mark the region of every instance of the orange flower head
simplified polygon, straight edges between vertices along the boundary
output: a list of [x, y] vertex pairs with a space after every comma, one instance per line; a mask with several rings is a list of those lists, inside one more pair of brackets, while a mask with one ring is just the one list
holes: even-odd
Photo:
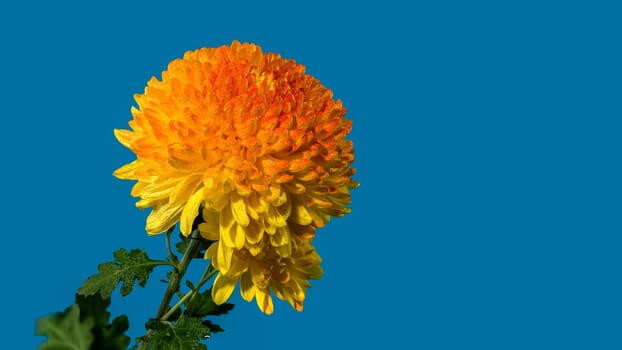
[[[152, 208], [145, 225], [149, 235], [164, 232], [179, 222], [182, 234], [189, 235], [197, 216], [201, 214], [203, 223], [198, 227], [203, 236], [217, 242], [205, 253], [219, 273], [212, 289], [219, 303], [228, 300], [231, 284], [240, 281], [244, 298], [255, 297], [263, 312], [271, 313], [270, 289], [278, 297], [301, 309], [307, 279], [320, 278], [319, 257], [310, 244], [316, 229], [323, 226], [333, 216], [341, 216], [349, 212], [350, 190], [358, 185], [352, 178], [353, 144], [345, 138], [351, 129], [351, 121], [344, 117], [346, 110], [318, 80], [305, 73], [305, 67], [274, 53], [264, 54], [257, 45], [234, 41], [231, 45], [186, 52], [183, 58], [172, 61], [160, 80], [152, 77], [143, 94], [134, 95], [138, 108], [132, 107], [131, 130], [115, 130], [116, 139], [135, 153], [137, 159], [116, 170], [114, 176], [137, 181], [130, 194], [141, 199], [136, 204], [140, 209]], [[258, 278], [257, 271], [264, 271], [264, 278]]]

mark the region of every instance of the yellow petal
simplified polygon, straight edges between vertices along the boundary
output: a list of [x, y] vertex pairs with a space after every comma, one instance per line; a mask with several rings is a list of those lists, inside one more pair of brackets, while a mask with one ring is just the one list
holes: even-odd
[[250, 206], [247, 206], [247, 210], [248, 214], [253, 220], [257, 220], [259, 218], [259, 214], [255, 209]]
[[236, 234], [235, 230], [233, 226], [225, 228], [219, 228], [221, 243], [229, 247], [233, 247], [235, 246], [234, 235]]
[[270, 273], [266, 269], [259, 264], [255, 262], [250, 264], [250, 269], [249, 270], [251, 274], [251, 278], [254, 285], [255, 285], [259, 288], [267, 288], [268, 286], [269, 280], [267, 276]]
[[169, 201], [172, 205], [176, 205], [181, 204], [187, 202], [189, 197], [194, 193], [197, 188], [201, 183], [201, 174], [194, 174], [185, 177], [177, 184], [171, 193]]
[[240, 281], [240, 291], [242, 298], [248, 302], [251, 302], [254, 297], [256, 292], [256, 288], [254, 284], [252, 283], [251, 274], [247, 272], [247, 273], [242, 274]]
[[131, 195], [134, 197], [140, 196], [144, 190], [148, 185], [149, 187], [149, 183], [145, 181], [140, 180], [132, 187], [131, 191]]
[[273, 269], [272, 274], [272, 278], [278, 282], [279, 283], [274, 283], [283, 285], [288, 284], [291, 278], [291, 275], [285, 266], [276, 269]]
[[179, 218], [180, 215], [183, 208], [183, 206], [172, 207], [168, 204], [161, 205], [157, 207], [154, 207], [149, 216], [147, 217], [146, 228], [147, 233], [152, 235], [157, 234], [164, 232], [174, 225]]
[[281, 228], [277, 228], [276, 232], [275, 234], [270, 236], [270, 239], [272, 246], [279, 247], [277, 246], [282, 246], [288, 243], [290, 239], [290, 233], [286, 226]]
[[280, 299], [283, 300], [287, 299], [283, 289], [283, 285], [279, 283], [272, 283], [270, 286], [271, 291]]
[[267, 214], [267, 219], [268, 223], [270, 226], [281, 227], [286, 226], [286, 221], [276, 208], [272, 207], [271, 206]]
[[267, 222], [266, 222], [267, 220], [263, 222], [264, 231], [268, 234], [272, 235], [273, 234], [277, 231], [276, 230], [277, 227], [273, 225], [271, 225]]
[[287, 192], [285, 191], [281, 191], [278, 198], [274, 204], [274, 206], [279, 207], [284, 204], [287, 200], [288, 199]]
[[212, 292], [212, 297], [214, 302], [219, 305], [225, 303], [229, 299], [233, 292], [237, 281], [229, 278], [221, 273], [219, 273], [216, 278], [213, 285]]
[[242, 256], [238, 255], [233, 255], [231, 266], [227, 274], [231, 278], [237, 279], [244, 273], [248, 270], [249, 266], [249, 262], [247, 258], [243, 254]]
[[119, 129], [114, 129], [114, 134], [117, 140], [124, 146], [128, 148], [130, 148], [131, 142], [132, 142], [134, 138], [133, 136], [133, 132], [129, 130]]
[[245, 228], [241, 226], [236, 223], [234, 223], [231, 227], [222, 229], [220, 231], [222, 242], [229, 247], [232, 248], [240, 249], [244, 247], [245, 239]]
[[[264, 213], [269, 209], [269, 205], [267, 202], [256, 195], [253, 195], [249, 197], [248, 201], [247, 206], [257, 213]], [[250, 210], [249, 213], [251, 212]]]
[[[212, 244], [211, 244], [206, 251], [204, 257], [206, 259], [215, 259], [217, 254], [218, 244], [216, 243]], [[211, 264], [215, 267], [217, 267], [216, 264]]]
[[200, 232], [202, 237], [208, 240], [214, 241], [218, 240], [220, 236], [219, 235], [218, 222], [216, 221], [209, 221], [211, 222], [206, 222], [199, 224], [198, 228]]
[[232, 213], [229, 207], [226, 207], [219, 215], [219, 227], [220, 237], [223, 243], [229, 247], [235, 247], [235, 241], [234, 237], [237, 233], [236, 229], [233, 225], [237, 226], [235, 221], [233, 218]]
[[275, 185], [270, 185], [268, 195], [267, 193], [266, 201], [272, 204], [273, 204], [281, 199], [281, 189], [279, 185]]
[[145, 209], [156, 206], [159, 203], [165, 203], [162, 199], [146, 198], [142, 198], [136, 203], [136, 207], [140, 209]]
[[252, 188], [246, 184], [238, 183], [236, 186], [236, 192], [240, 195], [244, 197], [246, 197], [250, 196], [253, 192]]
[[170, 177], [163, 181], [156, 181], [149, 183], [145, 183], [140, 181], [132, 188], [131, 193], [132, 196], [141, 196], [146, 199], [160, 199], [167, 198], [168, 203], [168, 198], [174, 189], [176, 184], [179, 182], [179, 178]]
[[203, 213], [203, 220], [206, 222], [214, 222], [218, 223], [220, 214], [219, 212], [214, 210], [206, 205], [203, 210], [202, 215]]
[[186, 236], [187, 236], [191, 233], [194, 220], [198, 216], [199, 212], [199, 208], [203, 200], [203, 192], [201, 187], [192, 195], [184, 207], [181, 215], [180, 226], [181, 233]]
[[136, 179], [135, 172], [140, 166], [142, 164], [137, 160], [134, 161], [123, 166], [119, 168], [113, 172], [113, 176], [114, 176], [120, 179]]
[[206, 207], [203, 210], [203, 220], [204, 222], [199, 225], [199, 229], [203, 237], [210, 240], [215, 241], [220, 239], [219, 222], [219, 213], [210, 209]]
[[247, 215], [246, 208], [245, 200], [240, 196], [236, 193], [233, 193], [231, 197], [231, 208], [233, 217], [238, 224], [244, 226], [248, 226], [249, 222], [249, 216]]
[[218, 245], [217, 253], [217, 257], [218, 269], [223, 273], [228, 273], [230, 269], [232, 261], [233, 255], [233, 249], [224, 244], [220, 241], [217, 243], [213, 243]]
[[313, 223], [317, 228], [321, 228], [322, 227], [330, 220], [330, 216], [328, 215], [323, 214], [316, 209], [312, 209], [308, 211], [312, 218]]
[[245, 241], [245, 228], [238, 224], [237, 225], [236, 223], [235, 228], [236, 233], [234, 237], [233, 236], [235, 246], [237, 249], [241, 249], [244, 247]]
[[246, 247], [251, 255], [253, 256], [257, 256], [259, 254], [264, 251], [262, 245], [247, 245]]
[[284, 219], [286, 219], [290, 216], [291, 212], [292, 205], [291, 201], [286, 201], [285, 203], [278, 207], [277, 208], [278, 211]]
[[269, 315], [273, 314], [274, 308], [272, 298], [269, 293], [269, 291], [259, 290], [257, 290], [256, 295], [256, 301], [258, 306], [261, 311]]
[[319, 279], [321, 278], [323, 274], [323, 270], [321, 266], [319, 265], [315, 265], [311, 267], [306, 269], [307, 277], [310, 279]]
[[305, 192], [306, 191], [306, 187], [303, 185], [299, 183], [296, 183], [292, 184], [285, 184], [285, 188], [286, 187], [288, 192], [292, 194], [301, 194]]
[[220, 211], [224, 210], [224, 209], [230, 201], [229, 196], [225, 194], [220, 194], [220, 195], [213, 199], [209, 200], [208, 204], [210, 208], [214, 209], [216, 211]]
[[285, 258], [291, 256], [292, 252], [292, 246], [291, 241], [287, 241], [286, 244], [276, 247], [275, 248], [277, 252], [278, 255]]
[[262, 226], [256, 221], [252, 221], [246, 229], [245, 239], [251, 244], [255, 244], [259, 242], [260, 242], [263, 237], [263, 233], [264, 231]]
[[294, 206], [294, 207], [291, 214], [291, 219], [292, 217], [293, 221], [301, 225], [307, 225], [311, 224], [312, 220], [312, 218], [307, 209], [305, 206], [298, 204]]

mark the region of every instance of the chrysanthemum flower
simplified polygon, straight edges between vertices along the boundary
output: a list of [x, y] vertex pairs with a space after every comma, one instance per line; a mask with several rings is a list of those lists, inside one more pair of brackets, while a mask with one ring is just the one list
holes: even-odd
[[344, 118], [346, 110], [318, 80], [305, 73], [305, 67], [274, 53], [263, 54], [259, 46], [234, 41], [231, 45], [186, 52], [183, 58], [172, 61], [160, 80], [152, 77], [143, 93], [134, 96], [139, 108], [132, 108], [131, 130], [115, 130], [116, 139], [136, 154], [136, 160], [116, 170], [114, 175], [122, 179], [138, 180], [130, 194], [140, 198], [136, 207], [153, 209], [147, 219], [146, 229], [149, 234], [162, 233], [179, 222], [181, 233], [188, 235], [197, 216], [202, 214], [204, 223], [198, 226], [202, 236], [215, 241], [205, 255], [219, 272], [212, 289], [215, 301], [221, 303], [228, 299], [239, 280], [242, 296], [249, 301], [255, 298], [261, 310], [270, 314], [273, 309], [270, 291], [300, 311], [309, 279], [321, 276], [320, 259], [311, 244], [316, 229], [328, 222], [331, 216], [341, 216], [349, 211], [350, 190], [358, 184], [352, 178], [353, 144], [345, 138], [351, 128], [351, 121]]

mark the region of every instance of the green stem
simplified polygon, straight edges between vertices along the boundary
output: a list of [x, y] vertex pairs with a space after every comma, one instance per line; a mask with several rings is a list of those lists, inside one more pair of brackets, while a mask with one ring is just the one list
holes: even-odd
[[[161, 320], [166, 320], [163, 315], [168, 314], [167, 318], [171, 316], [166, 311], [170, 312], [169, 308], [170, 302], [173, 296], [179, 289], [180, 282], [184, 275], [190, 262], [196, 255], [200, 248], [202, 238], [198, 229], [196, 229], [191, 234], [189, 243], [179, 264], [175, 264], [174, 262], [166, 262], [170, 265], [175, 267], [176, 271], [171, 277], [155, 318]], [[170, 255], [172, 252], [170, 249], [170, 235], [171, 230], [167, 231], [167, 246]], [[138, 346], [138, 350], [144, 349], [144, 343], [142, 341]], [[152, 330], [148, 330], [145, 337], [149, 336]]]
[[174, 264], [178, 264], [178, 260], [177, 256], [173, 253], [171, 246], [171, 235], [174, 230], [175, 226], [172, 226], [166, 233], [166, 244], [169, 257], [170, 261], [172, 261]]
[[168, 260], [150, 260], [150, 261], [146, 263], [134, 265], [137, 266], [158, 266], [167, 265], [172, 267], [177, 268], [177, 265], [174, 263]]
[[203, 274], [198, 284], [181, 298], [174, 306], [169, 309], [167, 313], [160, 318], [161, 322], [166, 320], [175, 313], [175, 311], [181, 307], [188, 299], [195, 295], [206, 282], [210, 280], [210, 278], [214, 275], [216, 271], [212, 269], [211, 263], [206, 269]]
[[170, 302], [175, 293], [179, 290], [179, 284], [186, 272], [187, 267], [190, 262], [196, 255], [200, 247], [201, 239], [198, 229], [191, 232], [190, 241], [184, 254], [180, 262], [177, 267], [177, 273], [173, 274], [169, 281], [161, 303], [155, 318], [160, 319], [169, 310]]

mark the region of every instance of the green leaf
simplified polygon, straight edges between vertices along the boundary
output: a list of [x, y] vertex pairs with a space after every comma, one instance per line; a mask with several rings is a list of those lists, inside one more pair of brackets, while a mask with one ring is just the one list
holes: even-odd
[[202, 340], [209, 338], [210, 332], [208, 328], [202, 322], [200, 318], [195, 318], [183, 316], [174, 323], [165, 321], [152, 321], [147, 324], [150, 331], [150, 335], [137, 339], [144, 343], [144, 350], [207, 350], [206, 345], [201, 343]]
[[91, 296], [82, 296], [76, 293], [75, 304], [79, 305], [80, 311], [80, 321], [84, 320], [88, 317], [92, 318], [94, 322], [94, 326], [99, 326], [108, 324], [108, 320], [111, 314], [107, 310], [107, 308], [111, 303], [110, 299], [103, 299], [99, 293]]
[[129, 252], [123, 248], [113, 253], [115, 261], [103, 263], [98, 266], [99, 273], [91, 276], [85, 281], [82, 287], [78, 290], [78, 294], [85, 296], [93, 295], [101, 291], [102, 298], [109, 298], [116, 287], [122, 280], [121, 295], [126, 296], [132, 291], [135, 281], [143, 288], [146, 284], [149, 276], [155, 266], [170, 264], [166, 261], [156, 261], [149, 259], [145, 251], [140, 249], [134, 249]]
[[[110, 299], [103, 299], [98, 293], [91, 296], [84, 296], [76, 295], [76, 302], [62, 313], [57, 313], [42, 319], [37, 322], [35, 334], [48, 336], [48, 340], [42, 344], [40, 350], [80, 350], [84, 349], [93, 350], [126, 350], [131, 340], [125, 333], [130, 327], [126, 316], [122, 315], [109, 322], [110, 314], [106, 309], [111, 303]], [[75, 336], [80, 335], [85, 339], [79, 340], [73, 340], [67, 334]]]
[[224, 329], [218, 325], [208, 320], [203, 320], [202, 324], [208, 328], [211, 334], [212, 333], [219, 333], [224, 331]]
[[81, 322], [80, 317], [80, 309], [78, 305], [74, 304], [62, 313], [58, 313], [43, 318], [37, 321], [36, 326], [35, 335], [46, 336], [49, 338], [39, 347], [39, 350], [88, 350], [93, 342], [94, 338], [91, 329], [95, 322], [92, 318], [87, 318]]
[[89, 316], [94, 322], [94, 326], [91, 332], [94, 336], [94, 342], [90, 350], [126, 350], [131, 340], [132, 339], [124, 334], [129, 328], [129, 323], [126, 315], [117, 316], [111, 323], [109, 322], [110, 314], [107, 309], [111, 302], [109, 298], [105, 299], [98, 293], [91, 296], [86, 296], [76, 295], [76, 303], [80, 308], [80, 316], [81, 320]]
[[234, 308], [234, 304], [226, 303], [219, 305], [213, 301], [212, 297], [211, 288], [201, 293], [196, 293], [185, 305], [184, 313], [186, 316], [202, 318], [206, 316], [217, 316], [226, 314]]

